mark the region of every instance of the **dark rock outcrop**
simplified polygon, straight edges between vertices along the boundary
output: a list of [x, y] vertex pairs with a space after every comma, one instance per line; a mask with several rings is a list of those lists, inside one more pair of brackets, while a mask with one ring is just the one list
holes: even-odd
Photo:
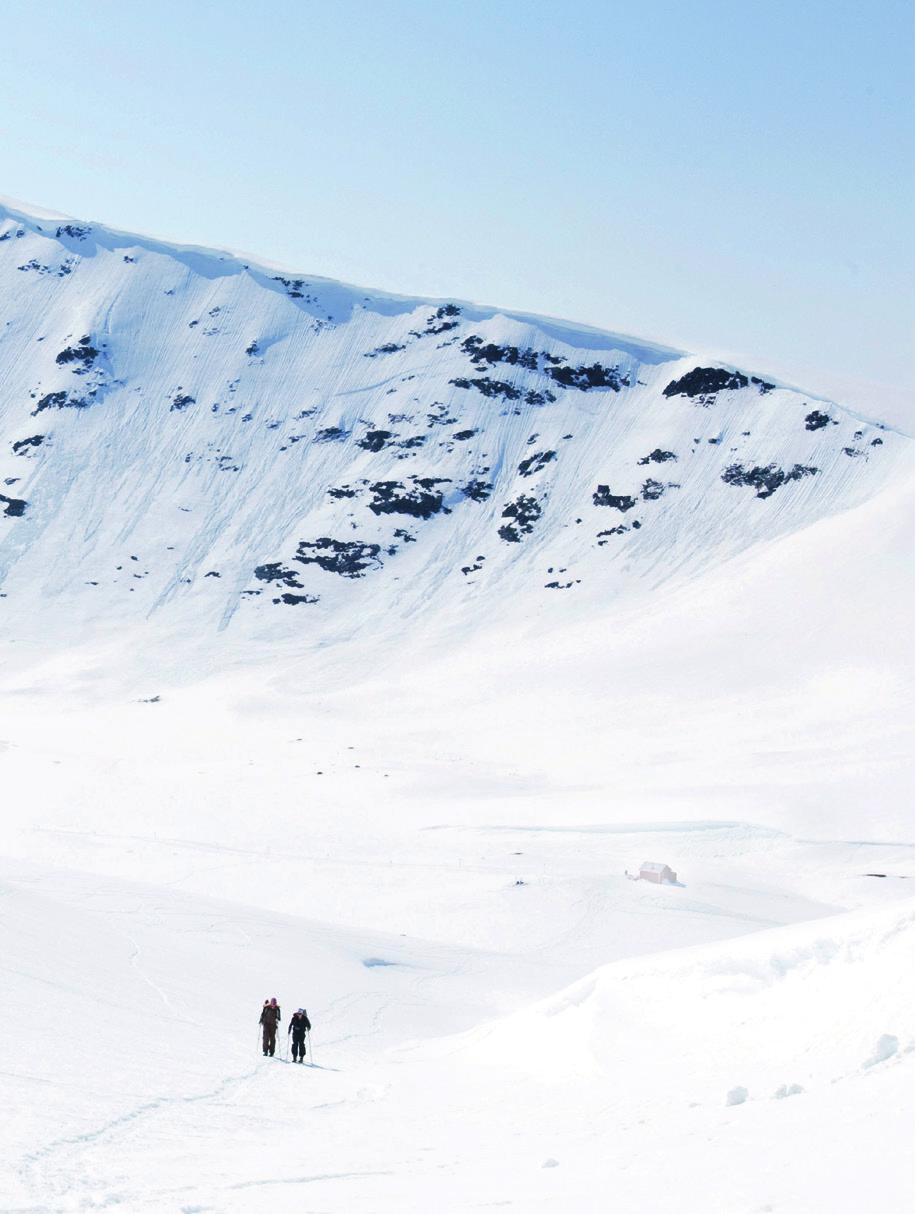
[[517, 543], [521, 541], [523, 535], [529, 534], [542, 513], [542, 508], [537, 499], [527, 495], [521, 494], [513, 501], [506, 504], [502, 512], [502, 517], [513, 520], [499, 528], [498, 535], [506, 542]]
[[790, 469], [783, 469], [774, 464], [764, 466], [755, 466], [748, 468], [740, 464], [731, 464], [722, 475], [722, 480], [729, 485], [750, 487], [756, 489], [756, 496], [764, 499], [770, 497], [784, 484], [817, 474], [819, 470], [815, 467], [796, 464]]
[[592, 497], [593, 505], [610, 507], [625, 512], [633, 508], [637, 503], [637, 499], [629, 495], [616, 495], [611, 493], [608, 485], [598, 485]]

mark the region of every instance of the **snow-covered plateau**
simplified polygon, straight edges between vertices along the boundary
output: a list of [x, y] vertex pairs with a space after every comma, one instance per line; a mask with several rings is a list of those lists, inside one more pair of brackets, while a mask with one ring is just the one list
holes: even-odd
[[[602, 1211], [643, 1206], [688, 1214], [832, 1214], [903, 1205], [915, 1190], [915, 873], [913, 663], [915, 440], [882, 422], [749, 370], [616, 334], [456, 301], [396, 297], [283, 270], [235, 254], [183, 247], [0, 204], [0, 1211], [175, 1212]], [[258, 1014], [275, 994], [284, 1016], [304, 1005], [314, 1026], [308, 1066], [262, 1055]], [[644, 860], [670, 864], [677, 884], [632, 880]]]

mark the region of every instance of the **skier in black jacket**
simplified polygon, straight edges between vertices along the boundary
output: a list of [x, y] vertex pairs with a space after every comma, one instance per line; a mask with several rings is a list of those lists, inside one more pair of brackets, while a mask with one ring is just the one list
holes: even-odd
[[291, 1034], [292, 1044], [292, 1052], [293, 1062], [304, 1063], [305, 1047], [305, 1034], [312, 1028], [305, 1009], [299, 1008], [293, 1015], [290, 1020], [287, 1032]]

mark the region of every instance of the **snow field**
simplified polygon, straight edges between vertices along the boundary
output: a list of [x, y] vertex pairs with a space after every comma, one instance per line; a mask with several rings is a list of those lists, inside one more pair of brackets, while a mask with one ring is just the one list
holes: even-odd
[[[915, 1034], [913, 643], [913, 455], [910, 437], [781, 385], [666, 397], [665, 384], [697, 367], [695, 356], [539, 318], [395, 297], [279, 273], [229, 255], [165, 245], [94, 226], [81, 236], [0, 207], [2, 502], [28, 501], [24, 512], [0, 511], [0, 1210], [14, 1214], [454, 1211], [597, 1212], [643, 1205], [678, 1214], [853, 1214], [877, 1204], [899, 1209], [915, 1187], [910, 1146]], [[288, 605], [254, 570], [321, 536], [380, 545], [363, 578], [308, 563], [289, 566], [319, 603]], [[303, 1004], [313, 1019], [317, 1066], [262, 1058], [256, 1016], [272, 994], [289, 1014]], [[450, 478], [433, 518], [392, 517], [374, 486], [416, 475]], [[564, 387], [546, 402], [547, 357], [617, 368], [630, 382], [599, 393]], [[721, 474], [730, 465], [817, 465], [765, 496]], [[517, 543], [498, 537], [506, 502], [533, 495], [543, 513]], [[479, 366], [457, 342], [469, 335], [537, 356]], [[681, 884], [659, 888], [626, 878], [645, 859], [671, 863]], [[94, 404], [36, 407], [46, 392], [80, 392], [98, 386]], [[465, 501], [458, 486], [485, 465], [492, 497]], [[65, 353], [87, 333], [100, 347], [93, 371]], [[465, 376], [505, 379], [520, 395], [454, 384]], [[399, 433], [381, 450], [360, 445], [383, 424]], [[805, 425], [815, 403], [832, 419]], [[594, 501], [601, 483], [619, 504]]]
[[[915, 902], [902, 903], [606, 965], [558, 993], [535, 999], [559, 977], [542, 971], [531, 956], [474, 952], [337, 928], [159, 888], [19, 867], [3, 874], [3, 1021], [23, 1028], [2, 1040], [5, 1105], [5, 1210], [258, 1210], [266, 1199], [274, 1209], [420, 1209], [431, 1197], [453, 1211], [506, 1201], [523, 1210], [604, 1209], [608, 1194], [629, 1203], [663, 1171], [673, 1190], [662, 1209], [852, 1209], [861, 1195], [866, 1154], [879, 1139], [893, 1164], [868, 1177], [868, 1191], [891, 1196], [912, 1181], [900, 1118], [883, 1112], [908, 1108], [915, 1028], [911, 1012]], [[280, 995], [287, 1016], [301, 995], [314, 1021], [317, 1067], [301, 1067], [260, 1056], [256, 1015], [267, 991]], [[537, 1000], [526, 1010], [499, 1015], [508, 986]]]

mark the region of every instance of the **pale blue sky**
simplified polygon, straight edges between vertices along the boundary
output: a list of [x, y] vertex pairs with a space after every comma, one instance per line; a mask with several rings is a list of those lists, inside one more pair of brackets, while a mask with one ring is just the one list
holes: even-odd
[[232, 246], [299, 269], [397, 291], [454, 296], [566, 317], [718, 354], [844, 398], [874, 413], [915, 424], [912, 366], [915, 262], [915, 18], [912, 5], [894, 0], [728, 3], [712, 0], [629, 3], [370, 0], [265, 3], [90, 0], [26, 5], [0, 0], [0, 195], [185, 242]]

